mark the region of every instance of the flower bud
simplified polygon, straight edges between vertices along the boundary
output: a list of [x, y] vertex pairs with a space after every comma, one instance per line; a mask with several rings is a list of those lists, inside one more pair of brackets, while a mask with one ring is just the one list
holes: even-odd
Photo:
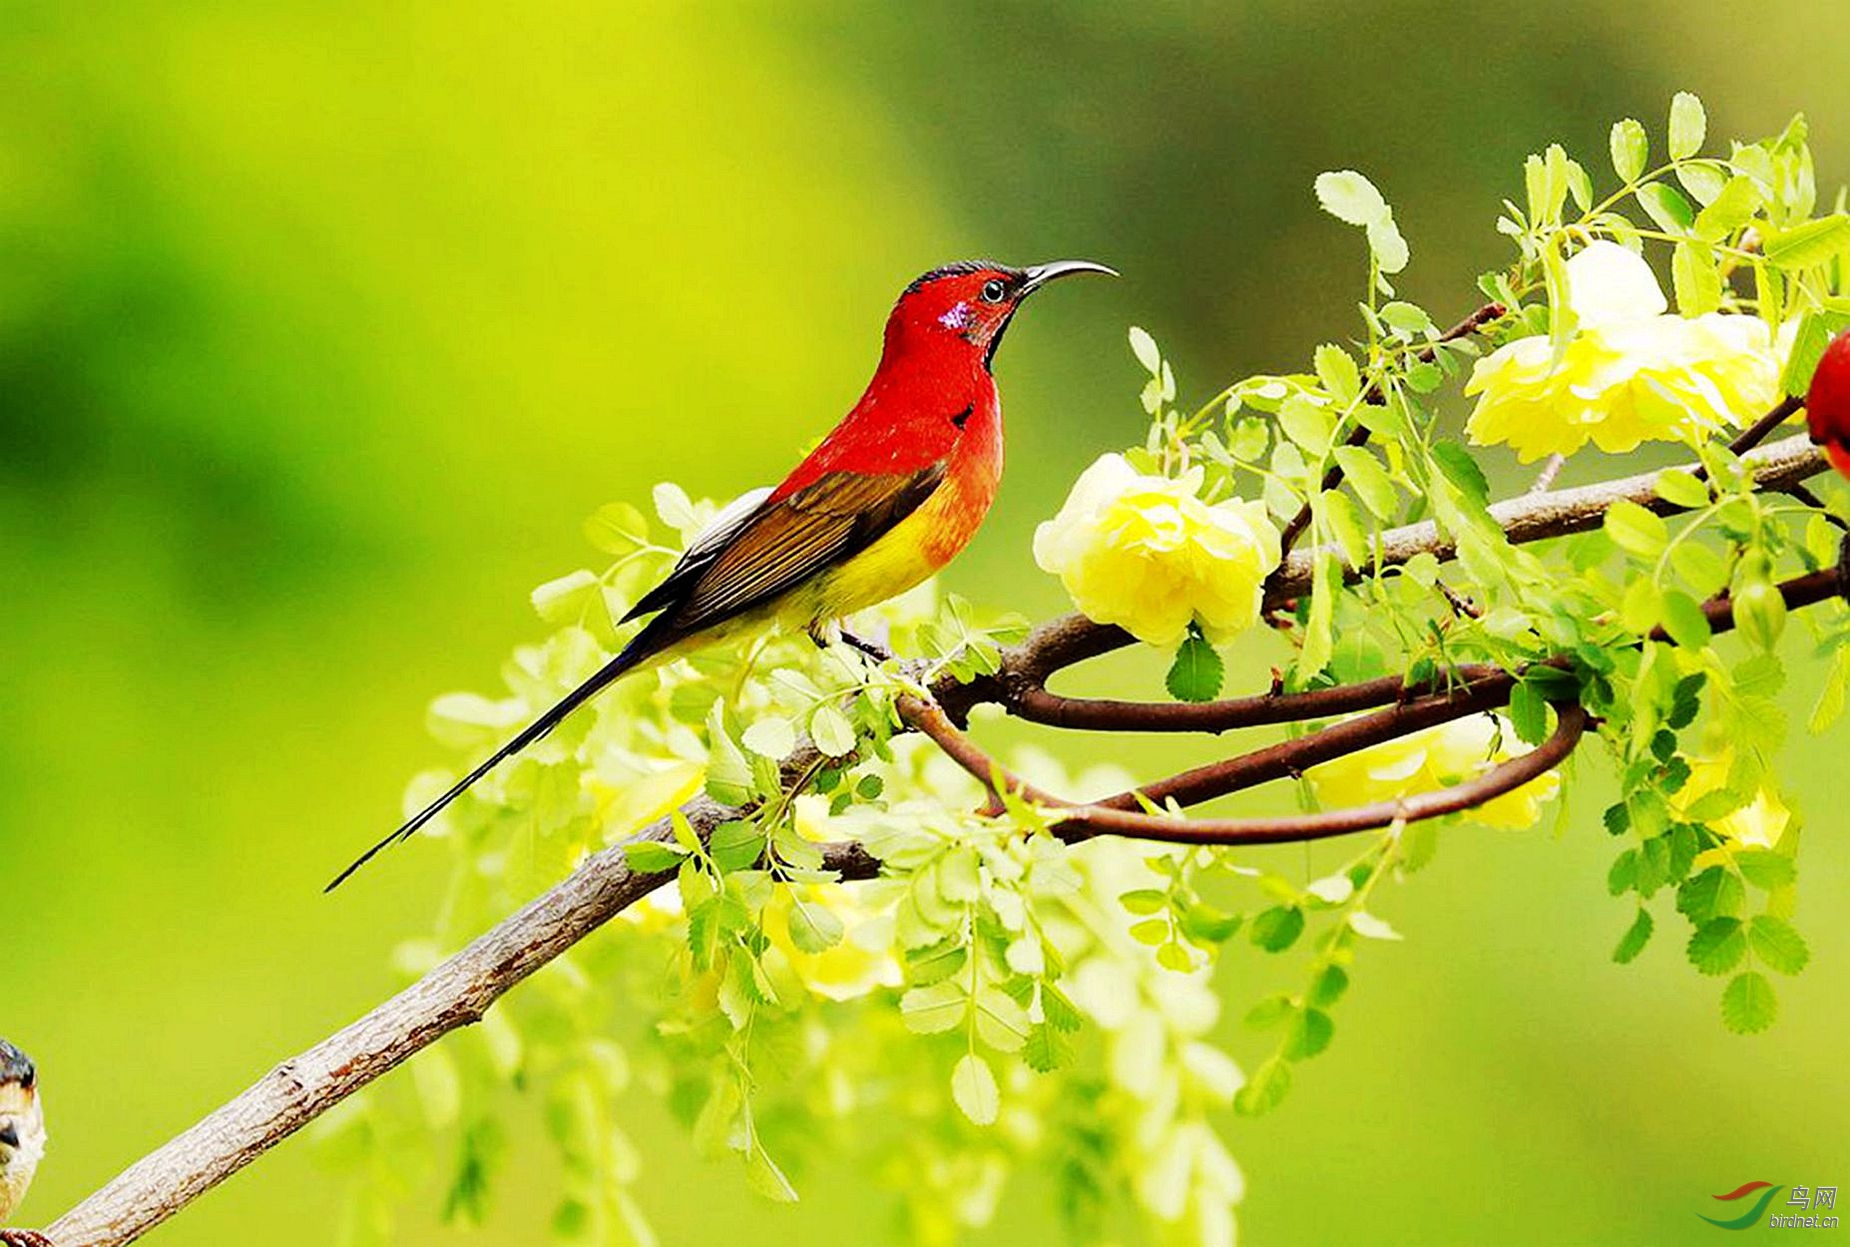
[[1763, 649], [1772, 650], [1786, 624], [1787, 607], [1782, 594], [1771, 578], [1769, 562], [1764, 554], [1750, 553], [1743, 561], [1732, 599], [1733, 616], [1737, 627], [1751, 642]]

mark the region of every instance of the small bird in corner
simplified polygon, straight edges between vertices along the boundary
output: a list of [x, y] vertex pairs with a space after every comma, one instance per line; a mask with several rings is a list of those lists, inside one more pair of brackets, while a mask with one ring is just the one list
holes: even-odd
[[[23, 1199], [45, 1150], [46, 1138], [34, 1064], [14, 1046], [0, 1038], [0, 1219], [8, 1218]], [[36, 1231], [0, 1228], [0, 1243], [8, 1247], [52, 1247], [50, 1240]]]
[[1024, 300], [1053, 280], [1080, 273], [1117, 274], [1099, 263], [1067, 260], [1017, 268], [988, 261], [961, 261], [927, 272], [905, 288], [887, 320], [879, 364], [861, 399], [828, 436], [778, 486], [750, 492], [725, 509], [692, 543], [661, 583], [642, 597], [625, 620], [653, 615], [623, 650], [435, 801], [359, 858], [328, 886], [330, 891], [385, 848], [408, 838], [495, 766], [542, 738], [579, 707], [624, 674], [771, 622], [808, 631], [819, 640], [843, 617], [897, 596], [933, 575], [965, 546], [982, 522], [997, 492], [1003, 457], [1001, 407], [990, 365], [1005, 331]]

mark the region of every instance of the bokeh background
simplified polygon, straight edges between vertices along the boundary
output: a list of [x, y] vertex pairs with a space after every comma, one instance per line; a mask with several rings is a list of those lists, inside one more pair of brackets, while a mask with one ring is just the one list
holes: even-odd
[[[441, 869], [414, 845], [330, 900], [318, 885], [393, 819], [406, 776], [439, 758], [420, 725], [433, 693], [491, 685], [504, 653], [541, 630], [524, 605], [527, 588], [585, 562], [579, 519], [668, 477], [720, 497], [774, 477], [857, 396], [893, 293], [916, 272], [954, 256], [1093, 257], [1121, 267], [1123, 282], [1064, 285], [1025, 314], [1001, 355], [1013, 459], [995, 519], [948, 579], [967, 594], [1043, 616], [1064, 604], [1027, 555], [1027, 535], [1090, 457], [1140, 435], [1127, 322], [1157, 332], [1197, 397], [1244, 371], [1302, 366], [1315, 342], [1350, 333], [1360, 240], [1316, 211], [1309, 183], [1323, 168], [1363, 168], [1390, 196], [1415, 255], [1404, 288], [1443, 318], [1474, 306], [1473, 275], [1505, 258], [1490, 224], [1526, 153], [1558, 137], [1599, 167], [1613, 118], [1661, 119], [1674, 89], [1702, 93], [1715, 135], [1757, 136], [1808, 110], [1824, 185], [1850, 176], [1850, 50], [1835, 3], [1298, 4], [771, 4], [13, 3], [0, 6], [0, 939], [0, 1030], [40, 1058], [56, 1147], [23, 1213], [42, 1222], [269, 1067], [372, 1005], [389, 986], [386, 950], [426, 925]], [[1850, 1186], [1850, 1084], [1843, 1055], [1850, 928], [1840, 729], [1792, 744], [1784, 777], [1809, 821], [1800, 918], [1815, 955], [1767, 1036], [1727, 1036], [1710, 982], [1683, 965], [1673, 922], [1633, 968], [1607, 961], [1629, 913], [1606, 896], [1597, 765], [1561, 833], [1452, 834], [1438, 862], [1383, 906], [1409, 941], [1369, 951], [1331, 1047], [1275, 1116], [1232, 1126], [1251, 1189], [1240, 1216], [1247, 1242], [1666, 1243], [1714, 1234], [1692, 1214], [1745, 1180]], [[851, 1176], [813, 1175], [799, 1209], [772, 1209], [748, 1193], [735, 1167], [703, 1164], [657, 1106], [636, 1095], [633, 1120], [657, 1178], [648, 1202], [669, 1243], [882, 1240], [885, 1202]], [[157, 1244], [323, 1244], [340, 1195], [297, 1141], [152, 1236]], [[500, 1192], [496, 1242], [540, 1243], [548, 1175], [535, 1161]], [[985, 1241], [1043, 1241], [1056, 1225], [1030, 1179]], [[1228, 977], [1230, 1000], [1248, 1002], [1289, 971], [1244, 956]], [[457, 1242], [419, 1210], [406, 1244]]]

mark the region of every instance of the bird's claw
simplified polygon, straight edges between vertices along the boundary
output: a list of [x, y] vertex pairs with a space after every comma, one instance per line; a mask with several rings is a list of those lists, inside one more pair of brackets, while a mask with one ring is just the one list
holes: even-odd
[[894, 657], [892, 651], [885, 646], [843, 630], [840, 635], [842, 641], [876, 662], [883, 662]]

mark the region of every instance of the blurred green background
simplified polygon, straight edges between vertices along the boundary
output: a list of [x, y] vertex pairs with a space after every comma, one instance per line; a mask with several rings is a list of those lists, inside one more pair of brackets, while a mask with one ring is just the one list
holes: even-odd
[[[1063, 607], [1056, 584], [1032, 569], [1026, 536], [1091, 456], [1141, 435], [1125, 323], [1143, 323], [1173, 352], [1187, 398], [1245, 371], [1303, 366], [1315, 342], [1351, 333], [1360, 240], [1316, 211], [1309, 182], [1323, 168], [1363, 168], [1393, 201], [1415, 257], [1404, 288], [1444, 318], [1474, 306], [1473, 275], [1505, 258], [1490, 224], [1526, 153], [1557, 137], [1599, 167], [1613, 118], [1660, 120], [1675, 88], [1703, 94], [1714, 134], [1756, 137], [1811, 112], [1822, 185], [1850, 175], [1849, 52], [1837, 3], [1245, 4], [768, 5], [10, 4], [0, 9], [0, 866], [6, 885], [0, 1030], [41, 1060], [55, 1148], [23, 1215], [42, 1222], [265, 1070], [377, 1002], [389, 984], [385, 951], [425, 927], [441, 868], [415, 845], [330, 900], [319, 884], [394, 818], [404, 779], [440, 757], [421, 727], [432, 694], [492, 684], [504, 653], [539, 633], [526, 590], [585, 561], [580, 518], [667, 477], [721, 498], [778, 475], [860, 392], [891, 297], [917, 271], [958, 256], [1099, 258], [1123, 269], [1123, 282], [1066, 285], [1031, 308], [1001, 354], [1012, 463], [995, 519], [948, 579], [970, 595], [1042, 616]], [[1833, 810], [1845, 731], [1792, 744], [1785, 775], [1810, 827], [1800, 919], [1815, 956], [1765, 1037], [1727, 1036], [1709, 982], [1681, 963], [1674, 921], [1633, 968], [1607, 961], [1629, 913], [1605, 895], [1597, 758], [1564, 835], [1453, 833], [1439, 861], [1384, 906], [1409, 941], [1368, 951], [1332, 1047], [1277, 1115], [1232, 1127], [1251, 1190], [1240, 1215], [1247, 1242], [1664, 1243], [1715, 1235], [1692, 1215], [1745, 1180], [1850, 1186], [1850, 1085], [1843, 1063], [1850, 853]], [[733, 1167], [703, 1165], [656, 1105], [633, 1096], [668, 1243], [881, 1238], [887, 1205], [850, 1176], [813, 1175], [795, 1211], [759, 1203]], [[304, 1144], [291, 1143], [151, 1237], [159, 1244], [322, 1244], [340, 1198]], [[548, 1177], [536, 1161], [500, 1192], [497, 1242], [540, 1243]], [[1056, 1224], [1029, 1181], [985, 1241], [1041, 1241]], [[1284, 971], [1245, 957], [1228, 978], [1236, 1013]], [[419, 1208], [407, 1244], [456, 1242]]]

